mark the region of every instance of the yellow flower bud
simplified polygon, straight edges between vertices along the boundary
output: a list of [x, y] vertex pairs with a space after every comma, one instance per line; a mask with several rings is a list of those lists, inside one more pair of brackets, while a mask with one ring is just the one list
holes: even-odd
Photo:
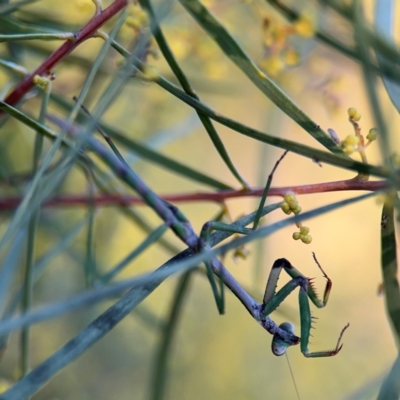
[[285, 63], [289, 66], [295, 66], [299, 64], [300, 62], [300, 56], [298, 52], [292, 49], [289, 49], [284, 53], [283, 58]]
[[40, 86], [40, 87], [45, 88], [47, 87], [49, 83], [49, 79], [45, 77], [43, 77], [39, 75], [35, 75], [32, 80], [34, 84]]
[[303, 209], [299, 206], [297, 206], [294, 210], [293, 208], [293, 213], [296, 215], [300, 213], [302, 210]]
[[266, 73], [272, 77], [277, 77], [280, 72], [284, 70], [285, 66], [284, 62], [282, 60], [279, 56], [272, 56], [274, 57], [269, 57], [261, 62], [260, 66]]
[[[11, 380], [7, 380], [3, 378], [0, 378], [0, 393], [2, 393], [6, 391], [8, 389], [13, 385], [13, 382]], [[20, 379], [20, 377], [19, 375], [17, 379]]]
[[311, 235], [307, 235], [309, 234], [305, 235], [301, 235], [301, 241], [306, 244], [307, 244], [311, 243], [312, 239]]
[[396, 153], [395, 153], [390, 157], [391, 159], [391, 160], [396, 167], [400, 166], [400, 155]]
[[126, 20], [126, 24], [131, 27], [136, 29], [144, 27], [149, 25], [149, 18], [147, 14], [142, 8], [137, 5], [129, 5], [127, 8], [129, 16], [128, 16]]
[[297, 34], [306, 38], [310, 38], [314, 36], [315, 32], [315, 24], [313, 18], [308, 14], [304, 14], [300, 16], [300, 17], [293, 25], [295, 30]]
[[342, 144], [342, 147], [345, 153], [349, 155], [350, 155], [355, 152], [355, 147], [352, 145]]
[[284, 213], [289, 214], [291, 213], [291, 210], [289, 204], [286, 202], [282, 202], [280, 207]]
[[358, 145], [360, 141], [360, 138], [358, 136], [354, 135], [348, 135], [344, 141], [345, 141], [346, 145]]
[[285, 201], [289, 203], [293, 202], [297, 202], [296, 198], [294, 194], [286, 194], [284, 197]]
[[144, 70], [143, 71], [143, 75], [142, 77], [146, 80], [150, 81], [154, 81], [158, 79], [158, 68], [154, 66], [145, 66]]
[[300, 229], [300, 233], [303, 235], [307, 235], [309, 233], [310, 229], [308, 227], [302, 226]]
[[236, 248], [233, 254], [233, 257], [234, 261], [238, 260], [239, 258], [245, 261], [250, 253], [250, 252], [245, 246], [241, 246], [237, 248]]
[[353, 119], [355, 121], [359, 121], [361, 118], [361, 114], [354, 108], [349, 108], [348, 110], [348, 114], [349, 118]]
[[372, 141], [376, 140], [378, 135], [378, 130], [375, 128], [371, 128], [369, 131], [369, 132], [366, 138], [368, 139], [366, 140]]
[[93, 8], [93, 2], [92, 2], [88, 0], [77, 0], [76, 3], [78, 10], [83, 13], [88, 13], [92, 12]]
[[292, 236], [294, 240], [299, 240], [301, 236], [300, 232], [294, 232]]

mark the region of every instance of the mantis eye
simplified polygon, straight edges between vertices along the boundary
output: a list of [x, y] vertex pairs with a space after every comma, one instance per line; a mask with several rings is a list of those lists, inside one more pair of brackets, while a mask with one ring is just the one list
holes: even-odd
[[[291, 345], [286, 342], [277, 334], [276, 333], [273, 337], [272, 343], [271, 345], [271, 349], [274, 355], [279, 356], [280, 356], [284, 355], [287, 349], [287, 348]], [[294, 333], [294, 325], [289, 322], [284, 322], [278, 327], [281, 329], [288, 332]]]

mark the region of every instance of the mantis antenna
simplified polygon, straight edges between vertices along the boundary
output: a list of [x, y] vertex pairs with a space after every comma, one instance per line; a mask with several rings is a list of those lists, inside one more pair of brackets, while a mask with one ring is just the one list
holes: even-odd
[[286, 358], [288, 365], [289, 369], [292, 379], [296, 393], [298, 400], [300, 400], [300, 397], [298, 389], [294, 376], [289, 359], [287, 352], [285, 352]]

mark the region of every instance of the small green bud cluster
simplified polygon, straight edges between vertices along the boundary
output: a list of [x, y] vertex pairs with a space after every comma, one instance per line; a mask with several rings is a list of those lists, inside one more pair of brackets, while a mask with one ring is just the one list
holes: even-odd
[[[300, 213], [302, 209], [301, 208], [298, 203], [298, 201], [295, 195], [291, 193], [289, 193], [284, 196], [284, 200], [281, 205], [281, 209], [285, 214], [289, 215], [292, 213], [296, 215]], [[304, 243], [307, 244], [311, 243], [312, 239], [311, 235], [309, 233], [310, 229], [302, 225], [299, 221], [296, 225], [300, 231], [294, 232], [292, 236], [294, 240], [300, 240]]]
[[282, 202], [281, 207], [282, 211], [289, 216], [292, 212], [296, 215], [300, 213], [302, 209], [301, 208], [298, 204], [298, 202], [294, 194], [286, 194], [284, 197], [284, 201]]

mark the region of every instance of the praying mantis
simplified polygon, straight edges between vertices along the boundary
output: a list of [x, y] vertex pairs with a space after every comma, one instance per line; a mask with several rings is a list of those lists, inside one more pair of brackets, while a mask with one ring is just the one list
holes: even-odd
[[[342, 348], [341, 340], [343, 335], [349, 324], [346, 324], [340, 333], [336, 346], [333, 350], [329, 350], [314, 352], [309, 352], [308, 348], [312, 319], [309, 302], [309, 298], [317, 308], [323, 308], [326, 306], [332, 286], [332, 282], [324, 271], [313, 253], [314, 259], [327, 281], [322, 302], [318, 297], [312, 283], [311, 279], [307, 278], [299, 271], [291, 265], [289, 261], [283, 258], [275, 261], [272, 267], [267, 284], [264, 296], [263, 303], [262, 315], [268, 316], [271, 312], [275, 310], [296, 287], [299, 287], [299, 301], [301, 330], [300, 343], [300, 349], [303, 355], [308, 358], [330, 357], [339, 353]], [[290, 341], [286, 341], [278, 332], [273, 337], [271, 348], [274, 355], [281, 356], [285, 353], [288, 347], [292, 345]], [[281, 289], [275, 294], [276, 286], [282, 267], [292, 279]], [[283, 330], [294, 333], [294, 325], [288, 322], [284, 322], [279, 327]]]
[[[274, 355], [282, 357], [290, 346], [300, 344], [301, 353], [308, 358], [332, 357], [339, 353], [343, 345], [341, 341], [344, 333], [349, 326], [347, 323], [340, 332], [335, 349], [313, 352], [308, 349], [312, 320], [309, 299], [318, 308], [324, 308], [327, 304], [332, 286], [332, 282], [321, 266], [313, 252], [313, 257], [324, 278], [327, 280], [322, 300], [319, 299], [313, 285], [312, 279], [306, 277], [285, 258], [281, 258], [275, 261], [270, 272], [263, 299], [261, 304], [254, 300], [240, 285], [230, 273], [216, 257], [205, 262], [209, 279], [216, 295], [216, 283], [212, 279], [213, 271], [221, 280], [221, 294], [224, 284], [233, 292], [256, 320], [273, 336], [271, 348]], [[278, 325], [269, 317], [297, 286], [299, 288], [300, 330], [300, 338], [294, 334], [294, 326], [289, 321]], [[253, 230], [246, 228], [238, 228], [212, 221], [205, 224], [200, 235], [199, 246], [204, 249], [209, 248], [209, 234], [211, 229], [248, 234]], [[292, 279], [276, 292], [277, 284], [282, 268]], [[221, 313], [223, 313], [223, 297], [221, 296], [219, 304], [217, 295], [217, 304]]]

